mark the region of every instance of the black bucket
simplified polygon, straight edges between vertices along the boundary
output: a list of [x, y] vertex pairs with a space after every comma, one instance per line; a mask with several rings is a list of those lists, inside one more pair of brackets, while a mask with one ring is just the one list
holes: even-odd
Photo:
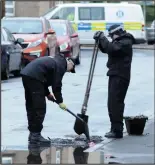
[[146, 122], [148, 119], [148, 117], [146, 116], [136, 116], [134, 117], [124, 117], [125, 121], [126, 128], [129, 135], [142, 135], [143, 133]]

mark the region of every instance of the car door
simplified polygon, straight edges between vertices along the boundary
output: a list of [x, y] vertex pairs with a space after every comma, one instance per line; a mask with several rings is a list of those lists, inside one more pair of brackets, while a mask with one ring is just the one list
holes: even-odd
[[[70, 38], [72, 45], [73, 51], [73, 55], [75, 58], [78, 54], [78, 42], [77, 41], [78, 37], [73, 37], [75, 38]], [[75, 32], [73, 28], [71, 23], [69, 22], [68, 21], [69, 34], [71, 37], [74, 33], [75, 35]]]
[[15, 44], [15, 39], [14, 37], [8, 29], [5, 29], [5, 31], [7, 34], [7, 38], [8, 40], [11, 44], [11, 51], [12, 53], [10, 55], [10, 71], [18, 70], [20, 69], [21, 59], [22, 49], [20, 45], [19, 44]]

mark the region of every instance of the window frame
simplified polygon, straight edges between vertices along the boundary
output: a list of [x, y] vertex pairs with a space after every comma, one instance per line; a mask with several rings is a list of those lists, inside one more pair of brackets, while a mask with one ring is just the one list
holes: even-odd
[[5, 8], [7, 9], [11, 9], [9, 8], [13, 9], [13, 12], [11, 13], [9, 13], [5, 11], [5, 16], [15, 16], [15, 1], [11, 0], [10, 0], [12, 3], [12, 5], [5, 4]]
[[[79, 7], [78, 10], [78, 17], [79, 21], [88, 21], [86, 20], [90, 21], [94, 21], [105, 20], [105, 8], [103, 7]], [[103, 13], [102, 12], [103, 16], [103, 19], [97, 19], [99, 20], [95, 19], [92, 19], [92, 8], [101, 8]], [[90, 11], [90, 19], [81, 19], [80, 9], [89, 9]]]

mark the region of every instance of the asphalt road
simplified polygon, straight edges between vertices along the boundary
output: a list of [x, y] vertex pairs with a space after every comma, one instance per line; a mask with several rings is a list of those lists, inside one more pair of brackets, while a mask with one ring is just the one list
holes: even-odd
[[[25, 107], [24, 92], [23, 87], [21, 82], [21, 78], [11, 78], [8, 80], [2, 82], [1, 91], [2, 111], [1, 115], [2, 131], [2, 145], [6, 146], [10, 145], [19, 146], [23, 146], [27, 145], [28, 130], [27, 129], [27, 121]], [[148, 116], [154, 114], [154, 70], [154, 50], [134, 50], [134, 53], [132, 67], [131, 83], [127, 94], [126, 101], [125, 115], [136, 115], [143, 114]], [[99, 53], [92, 86], [88, 109], [90, 134], [93, 135], [104, 136], [104, 133], [109, 130], [110, 125], [107, 110], [107, 91], [108, 79], [106, 75], [107, 70], [106, 65], [107, 59], [107, 55]], [[66, 73], [66, 74], [63, 80], [63, 92], [64, 102], [68, 107], [68, 108], [76, 113], [80, 112], [83, 101], [86, 86], [90, 64], [92, 50], [82, 50], [82, 64], [76, 67], [77, 74]], [[76, 135], [73, 129], [75, 119], [69, 114], [59, 109], [57, 105], [48, 101], [47, 102], [47, 112], [44, 124], [43, 136], [52, 138], [71, 137], [73, 137]]]

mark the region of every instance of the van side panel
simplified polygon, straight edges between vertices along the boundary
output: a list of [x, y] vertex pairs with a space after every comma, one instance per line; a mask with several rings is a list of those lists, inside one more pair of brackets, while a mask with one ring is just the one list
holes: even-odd
[[[104, 10], [105, 18], [104, 20], [82, 20], [82, 21], [78, 19], [76, 23], [77, 29], [80, 39], [80, 43], [83, 44], [94, 44], [93, 36], [95, 32], [99, 30], [104, 31], [106, 37], [108, 34], [108, 30], [110, 26], [114, 24], [118, 24], [122, 26], [126, 31], [130, 33], [137, 39], [142, 40], [143, 43], [146, 38], [145, 36], [145, 32], [143, 28], [144, 24], [144, 18], [143, 13], [141, 7], [137, 5], [133, 7], [134, 6], [126, 5], [122, 6], [114, 5], [113, 6], [109, 5], [110, 6], [106, 5], [108, 6], [103, 6]], [[78, 17], [79, 15], [80, 10], [79, 12], [80, 7], [78, 7]], [[93, 7], [95, 6], [91, 6], [90, 8]], [[131, 13], [132, 10], [132, 15]]]

